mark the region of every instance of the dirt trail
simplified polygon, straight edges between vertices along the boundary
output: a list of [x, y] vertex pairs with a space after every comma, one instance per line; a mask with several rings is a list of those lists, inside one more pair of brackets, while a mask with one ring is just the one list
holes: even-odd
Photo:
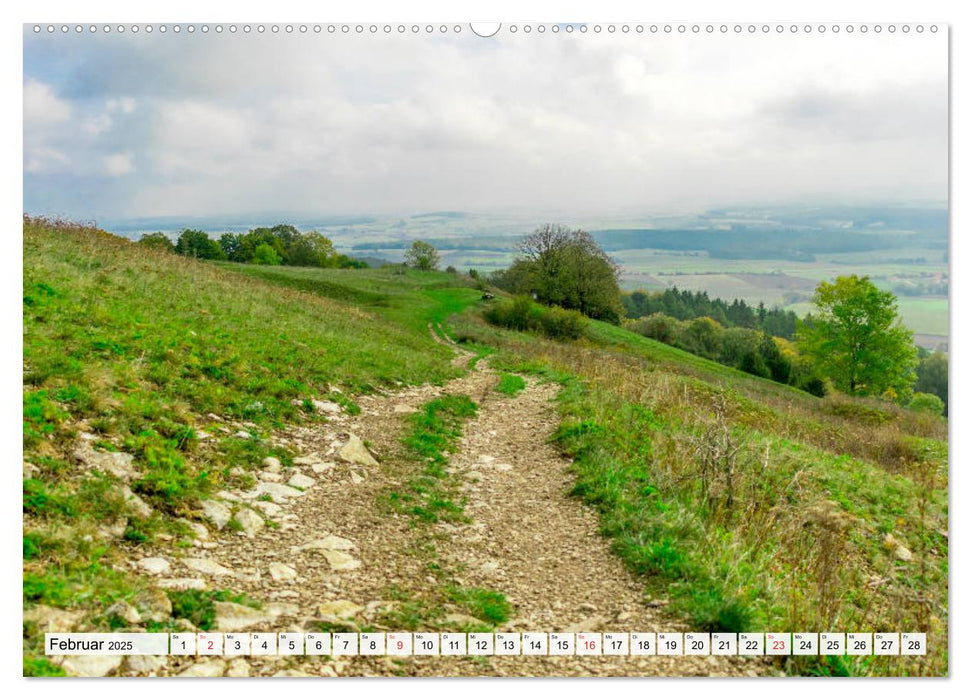
[[[185, 553], [187, 558], [209, 558], [232, 573], [205, 576], [209, 588], [232, 588], [264, 601], [263, 620], [239, 621], [240, 629], [275, 631], [312, 631], [351, 614], [357, 624], [380, 629], [380, 614], [395, 607], [389, 592], [442, 585], [428, 569], [427, 548], [430, 534], [438, 556], [457, 584], [501, 591], [515, 607], [514, 618], [499, 629], [521, 631], [676, 631], [686, 629], [663, 611], [663, 603], [644, 600], [643, 587], [610, 552], [608, 542], [599, 534], [596, 514], [568, 495], [571, 484], [569, 464], [547, 441], [557, 422], [552, 402], [557, 388], [528, 379], [527, 388], [513, 399], [494, 391], [497, 374], [482, 360], [474, 370], [444, 387], [418, 386], [390, 395], [362, 397], [360, 416], [337, 415], [326, 426], [294, 430], [280, 440], [302, 455], [295, 468], [315, 481], [299, 494], [269, 502], [250, 493], [223, 493], [223, 498], [261, 510], [278, 524], [249, 536], [225, 531]], [[754, 675], [770, 669], [763, 661], [721, 657], [345, 657], [334, 659], [272, 657], [241, 660], [173, 658], [158, 673], [201, 675], [567, 675]], [[408, 414], [428, 400], [444, 394], [467, 394], [479, 405], [478, 415], [465, 425], [458, 452], [450, 457], [450, 468], [460, 479], [470, 524], [415, 525], [409, 517], [379, 505], [414, 466], [401, 462], [400, 440]], [[382, 461], [381, 466], [352, 465], [339, 457], [350, 433], [361, 437]], [[180, 559], [172, 558], [173, 576], [200, 576]], [[466, 365], [472, 356], [463, 351], [456, 360]], [[294, 473], [283, 472], [281, 484]]]

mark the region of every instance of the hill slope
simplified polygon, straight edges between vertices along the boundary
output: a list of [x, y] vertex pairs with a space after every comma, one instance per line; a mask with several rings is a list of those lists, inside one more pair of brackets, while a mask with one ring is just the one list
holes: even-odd
[[[142, 248], [101, 232], [28, 219], [24, 227], [24, 549], [25, 673], [68, 672], [38, 655], [44, 629], [70, 626], [86, 629], [220, 627], [232, 611], [330, 629], [374, 625], [408, 629], [450, 629], [531, 622], [566, 626], [578, 621], [579, 601], [561, 611], [527, 584], [558, 581], [554, 568], [566, 566], [564, 582], [614, 569], [592, 539], [533, 573], [519, 571], [531, 545], [511, 532], [498, 541], [484, 534], [507, 526], [516, 502], [540, 502], [552, 509], [534, 529], [559, 522], [594, 523], [631, 579], [614, 575], [610, 600], [587, 602], [597, 613], [622, 607], [640, 624], [718, 630], [927, 630], [931, 653], [926, 659], [788, 659], [780, 668], [788, 673], [941, 674], [947, 673], [947, 424], [881, 403], [834, 397], [823, 400], [692, 356], [612, 326], [595, 323], [582, 341], [567, 343], [492, 328], [480, 318], [478, 292], [454, 275], [383, 270], [321, 270], [210, 265]], [[312, 672], [467, 673], [474, 667], [426, 667], [412, 661], [399, 668], [314, 666]], [[473, 371], [428, 328], [443, 326], [477, 357], [495, 353]], [[489, 673], [594, 672], [582, 667], [512, 667], [497, 661]], [[314, 533], [329, 541], [324, 564], [298, 547]], [[543, 457], [544, 472], [531, 475], [549, 437], [570, 462]], [[305, 610], [321, 589], [332, 599], [324, 612]], [[513, 470], [490, 469], [475, 451], [507, 461]], [[605, 666], [599, 672], [680, 672]], [[273, 674], [282, 669], [269, 663], [247, 672]], [[484, 563], [507, 573], [483, 579]], [[355, 434], [368, 443], [345, 453]], [[553, 404], [560, 414], [555, 422], [544, 412]], [[637, 604], [639, 586], [651, 606]], [[566, 599], [586, 595], [564, 587]], [[111, 672], [145, 673], [127, 666]]]

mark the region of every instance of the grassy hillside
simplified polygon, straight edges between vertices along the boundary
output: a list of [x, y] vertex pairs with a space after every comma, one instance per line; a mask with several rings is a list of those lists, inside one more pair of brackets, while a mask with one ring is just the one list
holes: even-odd
[[[253, 468], [271, 453], [287, 463], [291, 456], [262, 438], [281, 425], [323, 420], [311, 402], [329, 398], [354, 412], [353, 395], [408, 383], [441, 382], [459, 373], [449, 364], [453, 353], [432, 339], [426, 325], [479, 299], [479, 292], [459, 287], [451, 275], [395, 276], [393, 292], [368, 291], [382, 287], [381, 273], [360, 272], [351, 287], [335, 282], [327, 289], [337, 302], [304, 287], [298, 271], [283, 286], [178, 256], [155, 252], [100, 231], [35, 220], [24, 220], [24, 608], [45, 605], [84, 611], [96, 628], [114, 624], [103, 612], [118, 600], [133, 601], [144, 591], [140, 581], [115, 569], [129, 546], [187, 535], [186, 525], [179, 521], [203, 497], [227, 487], [245, 485], [251, 477], [236, 467]], [[119, 480], [106, 471], [89, 472], [80, 465], [77, 450], [87, 437], [96, 449], [133, 454], [138, 477], [129, 488], [151, 508], [151, 515], [133, 515]], [[115, 524], [124, 532], [119, 546], [109, 546], [104, 527]], [[43, 637], [29, 624], [27, 650], [36, 651]], [[25, 671], [49, 671], [42, 659]], [[381, 304], [370, 304], [368, 295], [381, 295]]]
[[[404, 383], [441, 382], [461, 372], [450, 364], [453, 352], [430, 337], [428, 323], [447, 323], [454, 337], [477, 350], [497, 352], [492, 364], [508, 372], [531, 373], [560, 384], [558, 446], [574, 458], [574, 495], [600, 512], [603, 533], [626, 564], [643, 579], [646, 596], [664, 601], [692, 627], [714, 630], [849, 631], [928, 631], [930, 654], [925, 658], [788, 659], [787, 671], [806, 674], [945, 674], [947, 670], [947, 441], [945, 421], [885, 404], [836, 396], [823, 399], [724, 367], [613, 326], [593, 322], [584, 339], [566, 343], [490, 327], [481, 317], [479, 294], [455, 275], [384, 270], [330, 270], [207, 264], [149, 250], [99, 231], [27, 220], [24, 226], [24, 609], [47, 605], [83, 613], [93, 630], [121, 624], [106, 611], [116, 600], [137, 601], [145, 589], [139, 578], [114, 568], [126, 550], [163, 537], [177, 543], [187, 534], [180, 520], [204, 495], [252, 478], [245, 471], [273, 453], [286, 464], [292, 456], [259, 438], [287, 424], [322, 421], [312, 402], [329, 398], [355, 411], [354, 395]], [[116, 478], [79, 469], [75, 448], [85, 436], [101, 449], [131, 453], [141, 475], [130, 488], [152, 508], [148, 516], [132, 515]], [[37, 654], [41, 630], [25, 625], [26, 672], [54, 673]], [[115, 522], [123, 528], [122, 540], [111, 543], [100, 533]], [[515, 376], [506, 375], [507, 394], [522, 389]], [[200, 601], [178, 600], [188, 617]], [[232, 601], [232, 590], [210, 594]]]
[[503, 348], [495, 363], [510, 370], [535, 372], [563, 385], [559, 400], [562, 422], [555, 441], [574, 459], [574, 495], [601, 512], [602, 533], [613, 541], [614, 551], [644, 580], [649, 596], [667, 600], [694, 628], [721, 631], [807, 630], [809, 631], [926, 630], [931, 652], [926, 659], [896, 657], [788, 659], [789, 673], [820, 675], [935, 675], [947, 672], [947, 449], [945, 421], [879, 402], [837, 397], [822, 399], [721, 366], [616, 327], [594, 323], [586, 341], [568, 345], [488, 326], [468, 315], [454, 323], [457, 336]]

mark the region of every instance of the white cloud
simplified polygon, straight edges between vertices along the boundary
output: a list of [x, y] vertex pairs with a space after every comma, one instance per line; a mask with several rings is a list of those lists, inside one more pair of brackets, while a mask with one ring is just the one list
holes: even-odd
[[127, 153], [116, 153], [108, 155], [103, 158], [103, 165], [104, 173], [110, 176], [120, 176], [129, 174], [135, 171], [134, 160], [134, 155], [128, 151]]
[[24, 171], [28, 173], [37, 174], [63, 172], [67, 170], [70, 164], [70, 160], [67, 155], [57, 149], [40, 147], [33, 149], [25, 153]]
[[[112, 214], [144, 215], [274, 211], [358, 212], [522, 208], [596, 211], [800, 198], [807, 195], [945, 197], [947, 184], [947, 41], [945, 36], [754, 36], [500, 35], [495, 38], [383, 36], [209, 36], [203, 41], [139, 35], [137, 42], [103, 43], [89, 53], [82, 48], [54, 83], [25, 82], [25, 109], [45, 114], [48, 122], [25, 120], [25, 168], [34, 163], [37, 174], [75, 162], [78, 181], [125, 174], [126, 189], [106, 191], [102, 205]], [[71, 200], [72, 187], [51, 196]], [[41, 204], [68, 211], [67, 203]]]
[[31, 124], [60, 123], [67, 121], [71, 115], [71, 107], [68, 102], [58, 97], [50, 85], [34, 80], [29, 79], [25, 82], [23, 90], [24, 120], [25, 126]]

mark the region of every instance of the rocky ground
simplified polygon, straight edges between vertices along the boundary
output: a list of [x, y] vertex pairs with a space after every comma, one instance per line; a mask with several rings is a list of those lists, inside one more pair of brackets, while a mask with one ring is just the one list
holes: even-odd
[[[132, 568], [154, 577], [159, 588], [232, 588], [264, 603], [260, 610], [230, 602], [216, 603], [216, 631], [317, 631], [322, 627], [395, 631], [382, 624], [402, 601], [392, 593], [443, 585], [443, 571], [450, 585], [485, 588], [503, 593], [515, 611], [500, 631], [678, 631], [686, 628], [665, 611], [665, 601], [644, 599], [644, 587], [622, 566], [598, 531], [596, 514], [568, 496], [571, 481], [568, 462], [547, 442], [557, 422], [552, 402], [557, 387], [528, 380], [527, 388], [514, 399], [494, 391], [497, 374], [481, 361], [476, 369], [443, 387], [419, 386], [392, 394], [361, 397], [361, 414], [350, 417], [335, 404], [317, 407], [331, 414], [326, 426], [294, 429], [275, 438], [298, 456], [292, 469], [267, 458], [255, 489], [223, 493], [205, 503], [191, 526], [197, 535], [193, 547], [177, 552], [162, 545], [131, 562]], [[774, 672], [765, 660], [721, 657], [507, 656], [479, 657], [169, 657], [76, 657], [62, 660], [68, 671], [81, 675], [310, 676], [415, 675], [427, 676], [754, 675]], [[479, 406], [478, 414], [465, 425], [457, 452], [449, 457], [449, 468], [465, 501], [466, 522], [417, 525], [408, 515], [380, 506], [389, 490], [397, 488], [412, 465], [404, 461], [400, 440], [409, 415], [430, 399], [445, 394], [468, 394]], [[457, 626], [478, 622], [455, 610], [445, 617]], [[459, 352], [456, 363], [468, 363], [469, 355]], [[136, 609], [118, 611], [138, 619]], [[429, 573], [432, 558], [439, 573]]]

